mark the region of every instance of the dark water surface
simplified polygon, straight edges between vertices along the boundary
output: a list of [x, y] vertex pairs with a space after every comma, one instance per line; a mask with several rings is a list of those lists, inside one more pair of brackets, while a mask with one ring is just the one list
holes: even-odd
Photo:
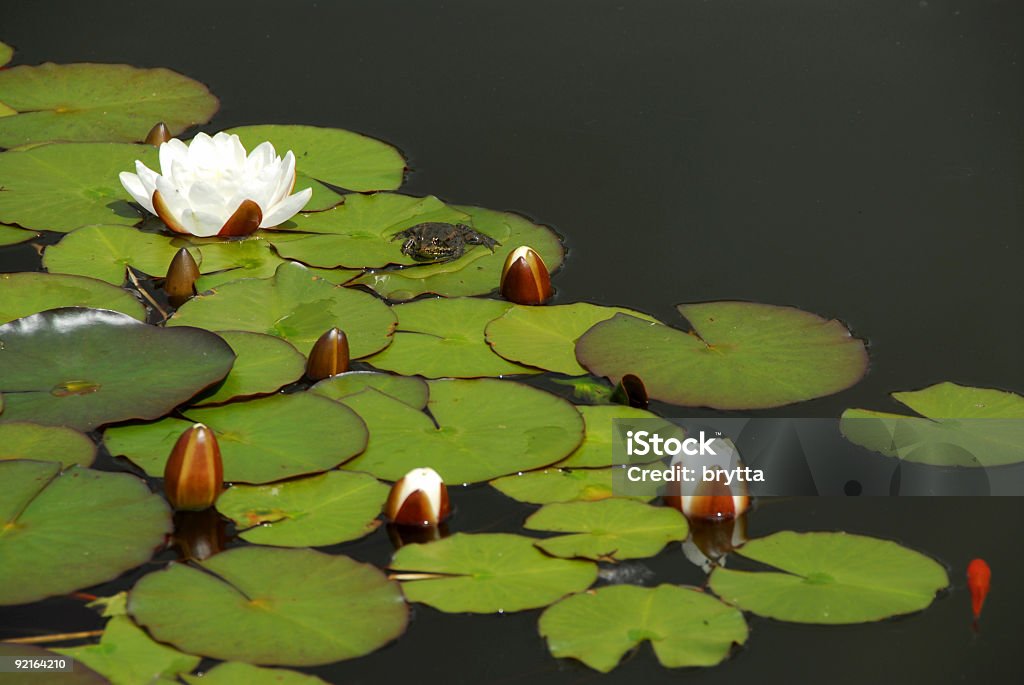
[[[899, 411], [887, 394], [945, 380], [1024, 392], [1020, 263], [1024, 204], [1024, 4], [1008, 2], [627, 2], [266, 2], [84, 3], [5, 0], [0, 6], [0, 39], [17, 46], [16, 63], [94, 61], [170, 67], [207, 83], [224, 105], [207, 131], [248, 123], [302, 123], [351, 128], [401, 146], [414, 168], [403, 191], [527, 214], [563, 233], [571, 252], [556, 282], [561, 302], [584, 300], [635, 307], [674, 323], [678, 302], [734, 298], [793, 305], [842, 320], [870, 343], [872, 370], [860, 384], [838, 395], [758, 415], [835, 417], [849, 405]], [[1017, 498], [803, 498], [764, 502], [749, 518], [751, 536], [783, 529], [844, 530], [890, 538], [933, 555], [950, 568], [953, 589], [922, 614], [877, 624], [843, 627], [798, 626], [752, 617], [749, 644], [719, 668], [672, 671], [660, 668], [647, 646], [607, 677], [550, 656], [536, 630], [537, 611], [504, 616], [448, 616], [417, 605], [408, 633], [392, 646], [361, 659], [313, 670], [332, 682], [784, 682], [977, 682], [1018, 672], [1024, 627], [1023, 499]], [[97, 628], [102, 622], [70, 599], [54, 599], [37, 605], [0, 609], [0, 637]], [[455, 492], [455, 531], [515, 530], [531, 509], [481, 487]], [[963, 570], [973, 556], [985, 557], [994, 571], [980, 634], [972, 633]], [[702, 578], [674, 545], [648, 563], [660, 581], [699, 583]], [[383, 565], [391, 548], [381, 532], [336, 549]], [[0, 271], [36, 268], [35, 251], [24, 246], [0, 249]], [[101, 591], [128, 587], [141, 570]]]

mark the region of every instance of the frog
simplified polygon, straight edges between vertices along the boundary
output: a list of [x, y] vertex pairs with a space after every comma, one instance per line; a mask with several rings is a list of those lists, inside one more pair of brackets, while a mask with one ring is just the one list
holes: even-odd
[[392, 237], [392, 241], [404, 239], [400, 252], [419, 262], [445, 262], [457, 259], [464, 255], [467, 245], [483, 245], [493, 253], [495, 246], [500, 245], [496, 240], [477, 231], [468, 225], [439, 222], [427, 222], [418, 224], [397, 233]]

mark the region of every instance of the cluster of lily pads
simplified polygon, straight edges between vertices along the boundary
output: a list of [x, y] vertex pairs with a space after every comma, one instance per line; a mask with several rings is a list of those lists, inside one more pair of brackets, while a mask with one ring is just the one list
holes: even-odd
[[[169, 70], [93, 64], [43, 65], [0, 70], [0, 245], [43, 238], [42, 271], [0, 276], [0, 604], [28, 603], [103, 583], [145, 562], [171, 538], [183, 559], [142, 577], [127, 594], [102, 603], [109, 620], [99, 644], [62, 649], [111, 682], [322, 682], [315, 677], [257, 665], [307, 666], [355, 658], [380, 648], [404, 633], [412, 602], [447, 612], [499, 613], [544, 608], [538, 626], [552, 653], [610, 672], [627, 652], [647, 640], [664, 666], [711, 666], [748, 638], [744, 611], [785, 621], [832, 624], [872, 621], [924, 609], [949, 580], [935, 560], [888, 541], [840, 533], [780, 532], [740, 545], [734, 553], [773, 570], [745, 571], [714, 567], [706, 587], [597, 585], [600, 565], [647, 557], [689, 537], [692, 527], [679, 511], [612, 491], [612, 418], [658, 418], [652, 411], [607, 403], [608, 390], [629, 373], [642, 378], [653, 401], [731, 410], [771, 408], [835, 393], [856, 383], [868, 369], [867, 348], [842, 323], [789, 307], [734, 301], [679, 305], [688, 329], [631, 310], [586, 303], [528, 306], [493, 298], [508, 251], [527, 244], [556, 272], [565, 253], [557, 233], [520, 215], [400, 194], [406, 162], [397, 148], [345, 130], [292, 125], [231, 128], [248, 150], [265, 140], [296, 157], [296, 193], [311, 189], [309, 202], [295, 218], [239, 239], [201, 238], [172, 232], [133, 203], [118, 178], [140, 161], [155, 168], [158, 150], [140, 143], [157, 120], [176, 135], [210, 120], [219, 104], [203, 85]], [[487, 483], [513, 499], [540, 506], [522, 524], [527, 534], [463, 533], [399, 547], [385, 571], [345, 556], [311, 549], [358, 539], [378, 529], [390, 482], [421, 466], [431, 466], [449, 484]], [[222, 551], [216, 535], [198, 543], [185, 534], [189, 524], [136, 474], [91, 469], [99, 445], [149, 477], [160, 478], [179, 435], [199, 422], [216, 434], [229, 487], [217, 500], [212, 527], [228, 519], [243, 543]], [[944, 464], [928, 440], [947, 441], [957, 415], [1024, 418], [1024, 399], [1010, 393], [945, 384], [898, 396], [928, 424], [911, 446], [893, 443], [893, 416], [870, 413], [878, 424], [854, 438], [893, 456]], [[471, 246], [459, 259], [423, 264], [402, 252], [394, 235], [423, 222], [462, 223], [495, 240], [499, 247]], [[344, 331], [356, 369], [313, 383], [304, 378], [307, 356], [322, 333], [335, 327]], [[198, 265], [197, 295], [176, 309], [159, 303], [158, 284], [182, 248]], [[598, 391], [579, 404], [521, 381], [541, 373]], [[990, 465], [1024, 459], [1008, 448], [992, 457]], [[200, 656], [226, 662], [197, 677]], [[2, 645], [0, 653], [29, 654], [30, 647]]]

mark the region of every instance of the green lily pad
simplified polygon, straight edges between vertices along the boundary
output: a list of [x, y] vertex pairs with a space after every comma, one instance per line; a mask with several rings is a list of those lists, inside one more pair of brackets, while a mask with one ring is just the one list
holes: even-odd
[[60, 649], [56, 651], [83, 663], [108, 678], [113, 685], [137, 685], [141, 683], [150, 683], [162, 677], [173, 678], [179, 674], [190, 672], [199, 665], [200, 657], [184, 653], [154, 641], [142, 630], [123, 615], [111, 619], [106, 625], [99, 644]]
[[[4, 179], [4, 192], [0, 193], [0, 222], [15, 223], [29, 229], [65, 232], [90, 224], [134, 225], [143, 218], [130, 202], [131, 198], [121, 185], [118, 176], [119, 172], [134, 168], [136, 159], [151, 167], [157, 166], [157, 150], [151, 146], [116, 143], [53, 143], [22, 151], [0, 152], [0, 178]], [[20, 117], [0, 118], [0, 128], [3, 123]]]
[[226, 132], [238, 135], [248, 150], [264, 141], [270, 141], [281, 154], [288, 150], [294, 151], [297, 168], [310, 177], [353, 191], [393, 190], [400, 186], [404, 178], [405, 160], [397, 149], [381, 141], [348, 130], [300, 125], [255, 125], [232, 128]]
[[[391, 264], [416, 264], [415, 260], [401, 252], [402, 240], [392, 240], [396, 233], [418, 224], [428, 222], [467, 223], [471, 221], [469, 216], [451, 208], [433, 196], [421, 198], [389, 193], [378, 193], [371, 195], [349, 194], [343, 204], [327, 211], [300, 214], [293, 218], [291, 229], [312, 234], [301, 239], [274, 245], [283, 257], [320, 267], [382, 267]], [[488, 250], [480, 245], [469, 249]]]
[[578, 449], [557, 465], [562, 468], [587, 468], [611, 466], [614, 462], [613, 450], [615, 421], [644, 421], [644, 430], [656, 432], [664, 438], [676, 437], [681, 440], [686, 436], [684, 429], [648, 411], [622, 405], [595, 405], [576, 407], [584, 419], [586, 434], [583, 442]]
[[384, 480], [396, 481], [414, 468], [428, 466], [436, 470], [447, 484], [483, 481], [518, 471], [541, 467], [556, 462], [574, 450], [582, 438], [583, 428], [579, 414], [571, 404], [560, 398], [535, 388], [507, 381], [485, 379], [430, 381], [429, 415], [372, 388], [341, 400], [358, 413], [369, 429], [370, 437], [365, 452], [344, 465], [345, 469], [364, 471]]
[[317, 665], [365, 655], [389, 643], [406, 629], [408, 610], [399, 587], [376, 568], [340, 555], [329, 555], [306, 549], [280, 549], [251, 546], [230, 549], [193, 565], [174, 563], [141, 579], [131, 591], [128, 603], [129, 613], [157, 639], [186, 652], [226, 660], [243, 661], [256, 664]]
[[289, 343], [277, 337], [256, 333], [237, 331], [219, 331], [218, 335], [229, 344], [236, 356], [234, 364], [223, 381], [200, 395], [191, 403], [196, 407], [223, 403], [237, 399], [272, 393], [284, 386], [301, 378], [305, 370], [305, 358]]
[[[597, 566], [591, 562], [551, 558], [534, 547], [535, 539], [517, 535], [500, 533], [484, 534], [458, 533], [447, 538], [427, 544], [413, 544], [404, 546], [396, 552], [390, 564], [391, 570], [404, 572], [403, 592], [409, 601], [424, 603], [445, 612], [496, 613], [512, 612], [546, 606], [568, 594], [585, 590], [597, 579]], [[421, 573], [424, 577], [412, 580]]]
[[33, 314], [61, 307], [88, 307], [118, 311], [143, 322], [146, 317], [145, 308], [133, 295], [122, 289], [92, 278], [59, 274], [47, 274], [34, 272], [0, 273], [0, 323], [4, 323]]
[[18, 244], [30, 240], [39, 236], [36, 232], [24, 230], [17, 227], [0, 224], [0, 246], [4, 246]]
[[373, 388], [416, 409], [424, 409], [427, 404], [429, 391], [427, 383], [422, 378], [395, 375], [368, 371], [351, 371], [320, 381], [310, 388], [310, 392], [322, 395], [334, 400], [341, 400], [356, 394], [368, 388]]
[[257, 278], [262, 279], [272, 277], [280, 266], [287, 262], [275, 253], [271, 244], [265, 234], [250, 237], [243, 240], [219, 241], [205, 242], [198, 247], [202, 255], [201, 275], [196, 284], [197, 292], [203, 292], [227, 283], [246, 278]]
[[144, 482], [127, 474], [99, 472], [75, 466], [62, 472], [60, 463], [22, 460], [0, 462], [0, 540], [0, 605], [30, 603], [49, 596], [63, 594], [114, 578], [122, 572], [147, 561], [171, 528], [170, 513], [162, 498], [152, 494]]
[[[615, 472], [623, 469], [604, 468], [570, 469], [552, 468], [507, 476], [491, 481], [491, 485], [507, 496], [519, 501], [534, 504], [547, 504], [559, 502], [596, 501], [616, 496], [614, 483]], [[650, 501], [654, 496], [636, 496], [628, 498], [642, 501]]]
[[945, 569], [931, 558], [890, 541], [844, 533], [823, 532], [805, 533], [783, 531], [745, 543], [735, 553], [780, 570], [776, 572], [749, 572], [717, 568], [710, 577], [710, 588], [723, 600], [744, 610], [783, 621], [820, 624], [848, 624], [874, 621], [922, 610], [930, 605], [938, 591], [948, 586], [949, 581]]
[[262, 483], [328, 470], [360, 453], [366, 444], [366, 429], [359, 417], [344, 405], [310, 393], [293, 393], [205, 408], [188, 408], [182, 411], [187, 420], [168, 418], [152, 423], [108, 428], [104, 434], [104, 443], [111, 454], [125, 456], [152, 476], [161, 476], [170, 453], [180, 433], [196, 422], [201, 422], [213, 430], [221, 450], [225, 480], [231, 482]]
[[795, 308], [744, 302], [715, 302], [677, 306], [678, 311], [690, 322], [694, 330], [687, 332], [620, 314], [591, 328], [577, 343], [576, 352], [579, 363], [593, 373], [617, 381], [628, 372], [643, 378], [650, 397], [681, 406], [706, 406], [718, 409], [747, 409], [775, 407], [831, 394], [856, 384], [867, 370], [868, 358], [863, 341], [851, 336], [843, 324]]
[[[307, 188], [312, 188], [312, 194], [310, 199], [302, 209], [306, 212], [314, 212], [323, 211], [335, 206], [344, 200], [344, 196], [305, 174], [301, 169], [297, 169], [295, 183], [293, 187], [293, 193], [297, 193]], [[279, 154], [287, 151], [278, 150]]]
[[[135, 228], [118, 225], [95, 225], [78, 228], [64, 236], [59, 243], [46, 248], [43, 257], [43, 265], [52, 273], [72, 274], [89, 277], [120, 286], [125, 280], [126, 267], [131, 267], [137, 271], [157, 277], [163, 277], [176, 253], [182, 247], [177, 239], [164, 235], [143, 232]], [[192, 249], [192, 254], [198, 263], [202, 258], [197, 249]]]
[[188, 675], [181, 676], [190, 685], [329, 685], [326, 681], [314, 676], [283, 669], [259, 667], [240, 662], [228, 662], [218, 664], [200, 676]]
[[0, 122], [0, 147], [8, 148], [53, 140], [87, 142], [106, 141], [127, 143], [143, 141], [155, 123], [163, 121], [174, 136], [194, 125], [208, 122], [219, 107], [219, 102], [203, 84], [164, 68], [144, 69], [118, 64], [60, 64], [48, 63], [36, 66], [18, 66], [0, 72], [0, 91], [6, 104], [19, 112], [16, 116], [3, 118]]
[[395, 315], [388, 306], [368, 293], [333, 285], [309, 272], [306, 268], [294, 263], [283, 263], [270, 279], [245, 279], [224, 284], [212, 293], [200, 295], [186, 302], [168, 322], [168, 326], [195, 326], [212, 330], [228, 329], [270, 334], [286, 339], [306, 356], [320, 335], [334, 327], [340, 327], [347, 335], [353, 359], [373, 354], [390, 344], [392, 332], [397, 322]]
[[405, 375], [420, 375], [430, 378], [456, 377], [467, 378], [541, 373], [541, 370], [509, 362], [493, 352], [484, 339], [484, 329], [488, 322], [500, 316], [512, 305], [503, 301], [472, 298], [433, 298], [394, 306], [393, 310], [398, 317], [398, 325], [391, 346], [365, 360], [376, 367]]
[[514, 305], [507, 310], [505, 314], [490, 322], [485, 331], [487, 342], [497, 354], [511, 361], [571, 376], [585, 375], [587, 371], [576, 362], [575, 349], [576, 340], [593, 326], [620, 313], [653, 322], [658, 320], [645, 314], [624, 308], [598, 306], [586, 302], [542, 307]]
[[925, 418], [859, 409], [848, 409], [843, 413], [840, 426], [845, 437], [855, 443], [882, 454], [908, 461], [943, 466], [987, 467], [1024, 462], [1024, 396], [992, 389], [968, 387], [945, 382], [918, 391], [893, 393], [893, 397]]
[[214, 334], [194, 328], [165, 329], [141, 323], [124, 314], [106, 310], [63, 308], [32, 315], [0, 326], [0, 388], [5, 394], [6, 406], [0, 421], [28, 420], [47, 425], [65, 425], [87, 431], [102, 424], [133, 419], [151, 419], [162, 415], [226, 376], [235, 358], [228, 344]]
[[[32, 673], [30, 685], [109, 685], [109, 681], [80, 662], [74, 662], [72, 672], [40, 671]], [[0, 642], [0, 656], [7, 657], [17, 657], [39, 659], [59, 658], [60, 654], [31, 645]], [[16, 682], [7, 679], [6, 683]]]
[[371, 476], [353, 472], [333, 471], [320, 475], [268, 485], [256, 486], [234, 486], [220, 496], [216, 505], [219, 512], [235, 522], [242, 538], [252, 543], [287, 547], [312, 547], [330, 545], [360, 538], [375, 530], [382, 523], [378, 518], [390, 489]]
[[471, 250], [462, 258], [449, 262], [372, 272], [358, 278], [353, 283], [367, 286], [390, 300], [405, 302], [427, 292], [450, 297], [488, 294], [498, 288], [506, 255], [520, 245], [529, 245], [538, 252], [551, 272], [562, 264], [565, 249], [557, 235], [547, 227], [536, 224], [517, 214], [466, 206], [450, 206], [455, 210], [468, 214], [472, 225], [476, 230], [496, 238], [502, 244], [492, 253], [483, 247]]
[[567, 532], [572, 534], [543, 539], [534, 543], [541, 549], [554, 556], [569, 558], [608, 559], [622, 560], [649, 557], [658, 554], [668, 542], [684, 540], [688, 534], [688, 525], [685, 517], [673, 508], [652, 506], [641, 502], [615, 498], [591, 502], [577, 502], [548, 504], [527, 518], [524, 527], [529, 530]]
[[96, 446], [90, 438], [79, 431], [61, 426], [47, 426], [26, 422], [0, 423], [0, 460], [24, 459], [59, 462], [66, 468], [76, 464], [87, 467], [93, 463], [96, 455]]
[[14, 51], [13, 47], [0, 41], [0, 66], [5, 65], [11, 61]]
[[748, 635], [748, 629], [741, 612], [696, 589], [665, 584], [652, 588], [629, 585], [617, 585], [600, 588], [593, 592], [574, 595], [545, 610], [539, 621], [539, 629], [554, 657], [578, 659], [591, 668], [606, 673], [614, 669], [626, 653], [645, 641], [650, 641], [659, 662], [669, 668], [716, 665], [728, 657], [733, 644], [744, 644]]

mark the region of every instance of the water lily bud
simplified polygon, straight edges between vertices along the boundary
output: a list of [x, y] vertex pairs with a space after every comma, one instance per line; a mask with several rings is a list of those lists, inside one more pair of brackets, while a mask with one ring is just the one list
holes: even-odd
[[436, 526], [449, 515], [449, 506], [447, 489], [438, 473], [430, 468], [418, 468], [411, 471], [393, 485], [385, 507], [385, 516], [395, 524], [413, 526]]
[[164, 477], [164, 486], [167, 499], [175, 509], [197, 511], [205, 509], [213, 505], [221, 491], [223, 486], [223, 468], [220, 449], [213, 431], [201, 423], [196, 423], [180, 435], [165, 466]]
[[172, 138], [171, 134], [164, 122], [157, 122], [148, 133], [144, 141], [145, 144], [158, 147]]
[[[716, 521], [735, 518], [747, 511], [750, 505], [749, 491], [746, 479], [750, 470], [742, 464], [739, 453], [734, 443], [729, 438], [715, 437], [708, 444], [714, 443], [715, 453], [688, 455], [681, 453], [673, 457], [671, 464], [673, 468], [680, 465], [691, 469], [694, 477], [692, 481], [671, 481], [666, 487], [664, 499], [665, 503], [679, 510], [692, 522], [696, 520]], [[700, 440], [705, 438], [702, 430]]]
[[509, 253], [504, 264], [500, 284], [501, 295], [506, 299], [517, 304], [528, 305], [542, 304], [553, 295], [549, 272], [540, 255], [529, 246], [521, 246]]
[[631, 374], [625, 374], [620, 380], [611, 394], [610, 401], [614, 403], [626, 405], [635, 408], [646, 409], [649, 404], [648, 396], [645, 385], [641, 379], [635, 375]]
[[313, 380], [322, 380], [348, 371], [350, 362], [350, 354], [349, 345], [346, 334], [336, 327], [329, 330], [320, 337], [314, 345], [308, 357], [306, 368], [306, 376]]
[[750, 498], [745, 492], [745, 488], [740, 492], [736, 484], [730, 487], [727, 483], [724, 472], [720, 471], [716, 479], [702, 482], [698, 485], [694, 494], [688, 495], [668, 495], [664, 497], [665, 503], [679, 510], [690, 520], [703, 520], [708, 521], [733, 519], [749, 510]]
[[727, 555], [737, 547], [746, 542], [746, 517], [742, 513], [739, 517], [720, 520], [706, 520], [694, 518], [690, 522], [690, 534], [682, 546], [684, 554], [689, 561], [709, 573], [717, 566], [724, 566]]
[[187, 249], [181, 248], [173, 258], [168, 269], [163, 287], [172, 305], [178, 307], [196, 294], [195, 283], [200, 274], [198, 264]]

